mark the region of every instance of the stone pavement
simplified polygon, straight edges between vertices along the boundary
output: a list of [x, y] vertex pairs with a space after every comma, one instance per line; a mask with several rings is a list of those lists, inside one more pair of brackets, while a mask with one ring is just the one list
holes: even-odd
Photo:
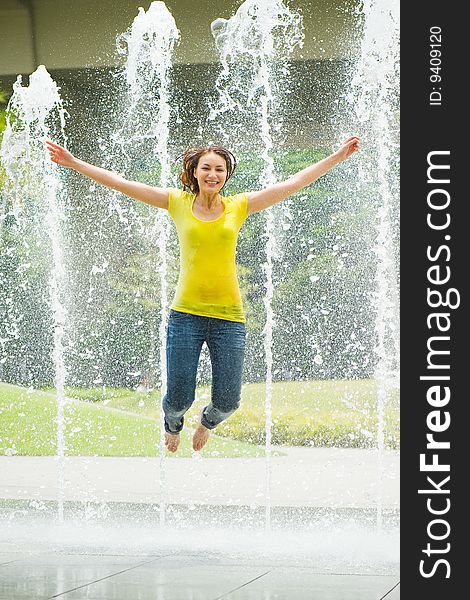
[[[284, 456], [270, 457], [272, 531], [265, 530], [267, 460], [260, 458], [167, 458], [163, 462], [158, 458], [68, 457], [63, 463], [65, 520], [57, 520], [58, 478], [60, 463], [56, 457], [0, 456], [0, 600], [69, 600], [296, 600], [400, 600], [399, 571], [399, 540], [395, 519], [399, 506], [399, 453], [388, 451], [381, 457], [371, 450], [281, 447]], [[374, 515], [378, 506], [384, 509], [384, 527], [377, 527]], [[161, 504], [167, 505], [165, 525], [158, 526]]]
[[218, 557], [199, 555], [154, 552], [150, 555], [143, 556], [38, 554], [0, 553], [0, 600], [51, 600], [56, 598], [65, 600], [278, 600], [400, 600], [398, 572], [394, 571], [383, 574], [340, 571], [327, 571], [290, 565], [273, 565], [266, 561], [240, 561], [229, 556]]
[[[63, 459], [64, 485], [64, 501], [75, 501], [147, 503], [187, 504], [260, 506], [266, 503], [267, 464], [265, 458], [201, 458], [196, 452], [192, 458], [169, 458], [101, 457], [67, 457]], [[303, 507], [372, 508], [379, 503], [385, 509], [399, 510], [399, 452], [386, 450], [380, 458], [375, 450], [357, 449], [278, 447], [285, 455], [270, 458], [271, 502], [272, 507]], [[58, 457], [45, 457], [1, 456], [0, 461], [0, 499], [58, 500]]]

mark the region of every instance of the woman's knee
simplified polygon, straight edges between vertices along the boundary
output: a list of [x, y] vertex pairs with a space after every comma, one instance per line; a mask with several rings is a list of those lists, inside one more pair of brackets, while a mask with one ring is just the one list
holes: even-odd
[[219, 408], [212, 405], [206, 408], [203, 412], [201, 420], [202, 424], [209, 429], [212, 429], [224, 421], [234, 413], [238, 407], [231, 409], [227, 410], [223, 410]]
[[190, 397], [185, 396], [181, 394], [175, 393], [167, 393], [163, 400], [163, 408], [165, 412], [182, 413], [186, 412], [192, 405], [194, 401], [194, 396]]

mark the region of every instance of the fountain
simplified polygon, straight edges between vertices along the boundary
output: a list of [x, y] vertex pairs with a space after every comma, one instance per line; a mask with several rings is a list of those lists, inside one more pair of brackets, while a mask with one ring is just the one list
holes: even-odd
[[[121, 52], [126, 58], [124, 70], [128, 91], [128, 97], [124, 103], [127, 107], [122, 119], [122, 126], [113, 136], [115, 143], [113, 150], [119, 145], [128, 157], [128, 148], [136, 155], [136, 149], [150, 157], [160, 165], [160, 176], [156, 184], [161, 187], [167, 187], [173, 183], [171, 178], [169, 148], [169, 137], [171, 110], [169, 99], [169, 77], [173, 48], [180, 36], [173, 17], [163, 2], [152, 2], [147, 13], [141, 8], [129, 31], [119, 38]], [[159, 214], [155, 215], [156, 210], [148, 209], [148, 216], [141, 229], [142, 238], [146, 238], [150, 230], [148, 245], [155, 244], [159, 251], [159, 264], [155, 265], [160, 277], [160, 318], [158, 335], [159, 361], [149, 360], [150, 369], [156, 371], [159, 367], [161, 398], [166, 394], [166, 354], [165, 345], [168, 307], [167, 274], [167, 246], [169, 238], [169, 219]], [[164, 527], [166, 506], [165, 499], [165, 465], [164, 424], [162, 411], [160, 418], [160, 455], [161, 459], [159, 484], [160, 488], [160, 525]], [[151, 354], [157, 344], [154, 320], [151, 324]], [[130, 165], [126, 164], [128, 171]]]
[[[382, 501], [381, 497], [383, 470], [384, 436], [384, 409], [390, 399], [391, 391], [399, 387], [399, 315], [397, 261], [398, 223], [397, 155], [398, 137], [396, 82], [398, 70], [399, 6], [393, 0], [382, 2], [370, 0], [363, 3], [364, 25], [360, 56], [352, 83], [352, 91], [348, 98], [351, 107], [355, 112], [358, 123], [368, 140], [366, 154], [362, 158], [357, 193], [366, 199], [371, 185], [378, 193], [371, 201], [376, 214], [374, 251], [376, 258], [375, 292], [373, 305], [375, 316], [375, 353], [377, 357], [374, 376], [377, 382], [377, 404], [378, 422], [376, 442], [377, 446], [377, 528], [382, 528]], [[372, 175], [366, 165], [370, 161], [377, 165], [376, 172]]]
[[[256, 144], [257, 137], [263, 166], [259, 182], [262, 187], [276, 182], [273, 155], [273, 117], [280, 102], [282, 88], [288, 86], [289, 65], [288, 59], [293, 50], [303, 44], [300, 14], [289, 11], [283, 0], [246, 0], [228, 22], [218, 18], [211, 27], [220, 55], [222, 69], [215, 84], [220, 94], [210, 116], [213, 121], [228, 113], [243, 120], [245, 136], [248, 128], [256, 138], [250, 137], [250, 144]], [[265, 419], [265, 453], [266, 457], [265, 520], [267, 531], [271, 529], [271, 468], [273, 357], [273, 334], [274, 318], [272, 302], [273, 298], [273, 256], [277, 245], [274, 212], [273, 207], [266, 211], [265, 233], [266, 245], [266, 261], [262, 267], [266, 278], [264, 303], [266, 314], [266, 322], [264, 330], [264, 348], [266, 368]], [[230, 133], [221, 131], [222, 137], [233, 144], [242, 141], [231, 139]], [[282, 127], [282, 121], [278, 118], [277, 131]], [[278, 219], [278, 228], [283, 221]]]
[[[14, 85], [14, 92], [9, 106], [14, 119], [8, 119], [2, 145], [2, 152], [8, 182], [11, 186], [13, 202], [11, 209], [16, 221], [13, 227], [21, 246], [21, 234], [27, 236], [31, 227], [36, 227], [42, 243], [47, 243], [41, 232], [46, 231], [49, 237], [49, 256], [50, 264], [49, 287], [53, 337], [52, 357], [55, 371], [54, 382], [56, 390], [58, 412], [57, 416], [58, 498], [58, 520], [63, 522], [64, 458], [65, 454], [64, 423], [65, 383], [64, 344], [65, 326], [67, 313], [64, 304], [65, 284], [65, 263], [62, 240], [60, 235], [61, 225], [65, 218], [63, 204], [60, 198], [60, 184], [57, 170], [44, 155], [44, 142], [47, 137], [54, 135], [59, 139], [67, 141], [64, 133], [66, 112], [61, 101], [58, 88], [42, 65], [31, 75], [29, 87], [22, 87], [20, 75]], [[19, 217], [27, 208], [41, 215], [36, 223]], [[14, 332], [19, 327], [14, 321], [7, 323], [7, 329]]]
[[[20, 526], [32, 516], [57, 516], [60, 526], [49, 532], [40, 521], [34, 529], [38, 543], [60, 549], [84, 547], [89, 551], [115, 547], [120, 552], [151, 552], [156, 543], [163, 551], [227, 552], [227, 530], [235, 544], [234, 555], [262, 556], [268, 542], [270, 558], [307, 564], [388, 565], [396, 561], [396, 510], [384, 510], [384, 473], [392, 464], [385, 452], [385, 412], [396, 384], [398, 345], [396, 332], [395, 213], [395, 174], [393, 170], [393, 104], [390, 98], [395, 56], [395, 1], [365, 3], [360, 28], [363, 40], [346, 108], [349, 134], [355, 125], [365, 140], [362, 159], [328, 176], [318, 186], [249, 219], [240, 239], [240, 262], [253, 322], [253, 347], [246, 370], [247, 396], [260, 381], [264, 388], [264, 431], [236, 439], [230, 459], [223, 459], [225, 446], [215, 440], [205, 457], [165, 458], [159, 401], [149, 388], [128, 413], [156, 405], [134, 425], [134, 445], [119, 451], [119, 437], [130, 425], [118, 420], [110, 430], [106, 416], [117, 418], [119, 405], [108, 390], [144, 387], [165, 390], [165, 325], [169, 294], [174, 284], [175, 242], [166, 215], [58, 170], [45, 158], [42, 145], [46, 136], [65, 143], [64, 111], [54, 83], [42, 66], [32, 77], [29, 89], [17, 85], [10, 105], [11, 119], [1, 148], [8, 183], [2, 222], [15, 233], [11, 248], [21, 248], [21, 227], [31, 226], [31, 238], [42, 245], [46, 228], [51, 238], [44, 269], [51, 273], [50, 296], [41, 323], [48, 327], [58, 410], [57, 497], [42, 495], [1, 508], [9, 526], [7, 535], [25, 543], [29, 536]], [[292, 172], [289, 161], [305, 166], [313, 156], [290, 146], [284, 125], [291, 92], [292, 53], [302, 45], [302, 19], [281, 0], [246, 0], [230, 20], [218, 19], [211, 26], [220, 58], [220, 69], [207, 108], [207, 141], [218, 140], [246, 160], [249, 177], [237, 172], [230, 184], [246, 190], [272, 183]], [[98, 134], [96, 161], [127, 176], [164, 187], [176, 185], [177, 128], [180, 108], [172, 82], [172, 53], [179, 36], [176, 24], [163, 2], [152, 2], [148, 11], [141, 9], [131, 28], [117, 40], [125, 65], [113, 76], [125, 101], [110, 112], [110, 135]], [[316, 379], [317, 393], [328, 391], [329, 380], [348, 380], [341, 393], [332, 385], [331, 413], [352, 413], [353, 426], [342, 436], [346, 449], [334, 448], [334, 459], [327, 454], [328, 426], [306, 447], [288, 448], [296, 463], [289, 472], [282, 465], [282, 436], [291, 441], [293, 434], [272, 411], [276, 385], [281, 385], [287, 404], [307, 392], [310, 379]], [[0, 332], [4, 379], [33, 388], [52, 379], [47, 369], [36, 377], [14, 371], [11, 358], [19, 353], [27, 319], [21, 312], [21, 286], [28, 286], [29, 249], [25, 247], [16, 285], [1, 296], [7, 318]], [[376, 433], [362, 412], [354, 382], [373, 376], [378, 387]], [[346, 468], [356, 447], [377, 455], [377, 482], [371, 482], [356, 464], [350, 473]], [[80, 414], [83, 403], [65, 399], [65, 386], [97, 388], [92, 400], [104, 410]], [[106, 455], [72, 456], [75, 440], [84, 435], [105, 440]], [[154, 436], [159, 423], [159, 441], [144, 447], [148, 426]], [[212, 529], [211, 540], [200, 541], [197, 527]], [[319, 415], [312, 401], [306, 427]], [[116, 480], [128, 478], [129, 490], [116, 489]], [[371, 175], [367, 160], [380, 164], [376, 178]], [[371, 503], [375, 497], [375, 532], [371, 526]], [[360, 202], [351, 202], [345, 189], [353, 189]], [[354, 488], [365, 490], [359, 498], [348, 499]], [[40, 209], [38, 215], [30, 215], [31, 202]], [[388, 143], [374, 147], [374, 139], [386, 139]], [[261, 452], [243, 455], [262, 443]], [[141, 384], [150, 372], [155, 380]], [[138, 482], [148, 476], [145, 490]], [[111, 401], [115, 412], [105, 412]], [[68, 484], [63, 470], [69, 465]], [[301, 385], [289, 389], [292, 380]]]

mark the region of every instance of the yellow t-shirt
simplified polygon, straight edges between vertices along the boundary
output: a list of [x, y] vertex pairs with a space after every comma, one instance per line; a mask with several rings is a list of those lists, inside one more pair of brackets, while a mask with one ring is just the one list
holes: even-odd
[[192, 206], [197, 195], [174, 188], [170, 188], [168, 210], [177, 228], [180, 250], [180, 270], [176, 292], [171, 308], [181, 312], [239, 322], [246, 322], [238, 283], [235, 258], [238, 233], [247, 216], [247, 197], [245, 193], [223, 197], [224, 211], [216, 220], [204, 221], [193, 215]]

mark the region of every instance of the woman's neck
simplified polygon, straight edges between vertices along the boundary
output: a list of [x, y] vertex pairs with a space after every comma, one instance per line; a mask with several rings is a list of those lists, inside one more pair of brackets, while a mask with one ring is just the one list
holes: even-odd
[[212, 194], [199, 191], [196, 196], [195, 200], [199, 206], [209, 211], [216, 206], [217, 206], [220, 196], [218, 192]]

